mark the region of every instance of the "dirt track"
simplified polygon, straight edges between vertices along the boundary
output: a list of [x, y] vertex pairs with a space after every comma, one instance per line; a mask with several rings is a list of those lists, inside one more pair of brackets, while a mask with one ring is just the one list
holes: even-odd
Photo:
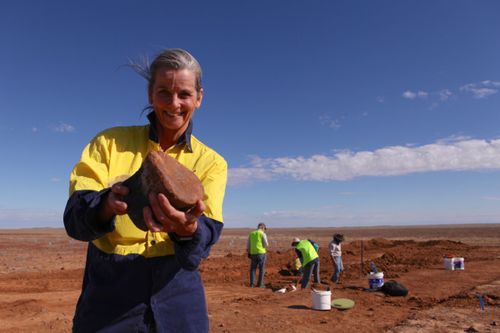
[[[395, 332], [500, 332], [500, 225], [470, 226], [392, 228], [334, 229], [345, 234], [347, 239], [343, 247], [345, 270], [342, 284], [332, 286], [332, 298], [347, 297], [357, 302], [352, 310], [315, 311], [311, 309], [311, 296], [308, 290], [280, 294], [273, 291], [295, 281], [295, 277], [287, 276], [286, 266], [295, 256], [289, 247], [292, 237], [315, 239], [320, 245], [321, 277], [326, 283], [331, 275], [332, 267], [326, 251], [333, 229], [277, 229], [268, 231], [271, 247], [266, 269], [266, 289], [248, 288], [248, 260], [244, 254], [248, 230], [226, 229], [219, 243], [213, 248], [211, 257], [202, 263], [200, 268], [205, 284], [212, 332]], [[69, 332], [74, 308], [80, 290], [86, 244], [69, 239], [62, 230], [0, 230], [0, 332]], [[404, 298], [387, 297], [379, 293], [366, 291], [367, 281], [365, 275], [370, 261], [374, 261], [379, 269], [385, 272], [385, 280], [394, 279], [404, 284], [411, 292]], [[465, 271], [446, 271], [443, 267], [443, 257], [448, 254], [465, 257]], [[364, 272], [361, 272], [360, 253], [361, 239], [364, 246]], [[481, 312], [477, 294], [484, 296], [486, 310]]]

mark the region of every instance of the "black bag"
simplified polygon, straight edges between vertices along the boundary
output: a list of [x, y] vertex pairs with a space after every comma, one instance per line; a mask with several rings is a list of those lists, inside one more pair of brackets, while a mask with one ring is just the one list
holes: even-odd
[[389, 296], [407, 296], [408, 292], [408, 289], [401, 284], [393, 280], [388, 280], [390, 281], [385, 282], [381, 288], [380, 289], [383, 293]]

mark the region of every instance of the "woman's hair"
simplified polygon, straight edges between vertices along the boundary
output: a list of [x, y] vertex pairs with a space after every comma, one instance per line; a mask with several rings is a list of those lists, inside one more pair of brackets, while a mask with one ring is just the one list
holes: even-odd
[[129, 66], [133, 68], [136, 72], [148, 81], [148, 92], [153, 88], [154, 82], [156, 72], [160, 69], [166, 69], [181, 70], [186, 69], [195, 72], [195, 87], [197, 92], [200, 92], [202, 87], [201, 83], [202, 73], [201, 67], [197, 60], [188, 52], [182, 49], [176, 48], [166, 49], [156, 56], [152, 63], [146, 60], [141, 65], [134, 62], [129, 62]]

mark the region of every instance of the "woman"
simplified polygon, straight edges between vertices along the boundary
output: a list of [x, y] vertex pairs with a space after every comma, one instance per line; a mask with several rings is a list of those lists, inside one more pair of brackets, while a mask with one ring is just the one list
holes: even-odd
[[[117, 127], [105, 130], [97, 135], [85, 148], [70, 176], [70, 195], [64, 214], [64, 223], [68, 235], [76, 239], [89, 242], [82, 289], [73, 321], [73, 332], [207, 332], [209, 327], [203, 285], [197, 268], [202, 258], [207, 257], [211, 246], [217, 241], [223, 228], [222, 207], [227, 177], [227, 163], [223, 158], [192, 135], [193, 125], [191, 119], [196, 109], [200, 107], [203, 96], [200, 65], [192, 55], [182, 49], [167, 49], [158, 55], [147, 69], [136, 68], [148, 80], [149, 124], [144, 126]], [[143, 210], [144, 219], [149, 230], [146, 232], [136, 228], [127, 214], [127, 204], [122, 200], [130, 191], [120, 182], [138, 170], [147, 152], [162, 151], [178, 161], [196, 174], [204, 186], [205, 197], [187, 212], [177, 211], [163, 194], [149, 194], [150, 206]]]

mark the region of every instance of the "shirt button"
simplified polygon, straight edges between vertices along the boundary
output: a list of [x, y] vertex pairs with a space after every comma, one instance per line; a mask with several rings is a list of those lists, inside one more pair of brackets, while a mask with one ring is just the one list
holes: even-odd
[[151, 240], [150, 244], [153, 245], [157, 244], [156, 243], [156, 241], [155, 240]]

